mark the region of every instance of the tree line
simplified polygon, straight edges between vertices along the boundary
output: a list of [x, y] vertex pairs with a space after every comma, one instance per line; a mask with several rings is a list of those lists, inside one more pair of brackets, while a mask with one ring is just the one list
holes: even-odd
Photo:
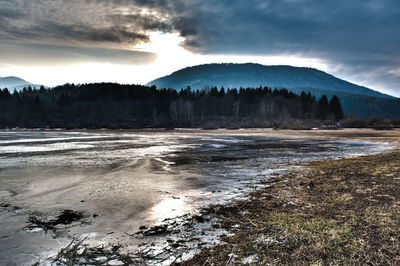
[[193, 90], [189, 88], [178, 91], [171, 89], [158, 89], [154, 86], [150, 87], [139, 85], [124, 85], [112, 83], [96, 83], [79, 85], [67, 84], [49, 89], [42, 87], [37, 90], [27, 87], [20, 91], [11, 92], [6, 89], [0, 91], [0, 127], [5, 128], [13, 127], [30, 128], [134, 128], [157, 127], [162, 128], [185, 127], [269, 127], [292, 121], [321, 121], [325, 120], [338, 121], [344, 117], [339, 97], [334, 96], [329, 99], [324, 95], [318, 99], [309, 93], [303, 92], [299, 95], [284, 89], [273, 89], [268, 87], [229, 89], [212, 87], [208, 90]]

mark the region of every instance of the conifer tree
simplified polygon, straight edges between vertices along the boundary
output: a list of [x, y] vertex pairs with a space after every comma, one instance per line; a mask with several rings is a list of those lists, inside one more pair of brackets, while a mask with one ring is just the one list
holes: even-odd
[[341, 104], [339, 99], [335, 94], [331, 99], [329, 104], [329, 108], [331, 112], [334, 116], [335, 120], [338, 121], [342, 119], [343, 119], [344, 116]]
[[327, 96], [325, 95], [321, 95], [323, 96], [319, 99], [317, 107], [317, 113], [316, 115], [318, 119], [324, 120], [328, 118], [329, 112], [330, 110]]

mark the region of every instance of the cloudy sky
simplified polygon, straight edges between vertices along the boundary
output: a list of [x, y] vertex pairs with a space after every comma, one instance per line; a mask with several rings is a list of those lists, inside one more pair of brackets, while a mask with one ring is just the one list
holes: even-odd
[[282, 64], [314, 67], [348, 80], [393, 95], [400, 96], [400, 1], [394, 0], [189, 0], [0, 0], [0, 76], [14, 75], [39, 84], [54, 85], [69, 82], [78, 83], [100, 81], [114, 81], [124, 83], [144, 83], [184, 67], [203, 63], [218, 62], [254, 62], [270, 65]]

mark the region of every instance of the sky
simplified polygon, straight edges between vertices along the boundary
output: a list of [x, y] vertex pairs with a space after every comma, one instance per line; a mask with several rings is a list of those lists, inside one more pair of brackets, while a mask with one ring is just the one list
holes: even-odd
[[184, 67], [207, 63], [242, 63], [251, 62], [269, 65], [286, 65], [314, 67], [349, 81], [386, 93], [400, 97], [400, 1], [394, 0], [189, 0], [0, 0], [0, 76], [17, 76], [36, 84], [51, 86], [67, 83], [109, 82], [144, 84], [154, 79], [171, 73]]

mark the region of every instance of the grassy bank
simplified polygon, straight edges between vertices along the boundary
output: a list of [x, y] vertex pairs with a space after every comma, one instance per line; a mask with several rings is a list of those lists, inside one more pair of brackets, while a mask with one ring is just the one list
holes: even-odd
[[[306, 168], [268, 181], [271, 186], [251, 193], [249, 200], [237, 202], [234, 206], [217, 207], [214, 212], [223, 219], [222, 226], [235, 234], [223, 238], [224, 243], [213, 248], [205, 249], [189, 261], [182, 263], [184, 265], [268, 264], [354, 264], [365, 265], [400, 264], [400, 148], [382, 154], [335, 160], [327, 160], [310, 163]], [[399, 132], [385, 133], [374, 132], [360, 136], [360, 132], [352, 133], [338, 132], [339, 137], [398, 142]]]

